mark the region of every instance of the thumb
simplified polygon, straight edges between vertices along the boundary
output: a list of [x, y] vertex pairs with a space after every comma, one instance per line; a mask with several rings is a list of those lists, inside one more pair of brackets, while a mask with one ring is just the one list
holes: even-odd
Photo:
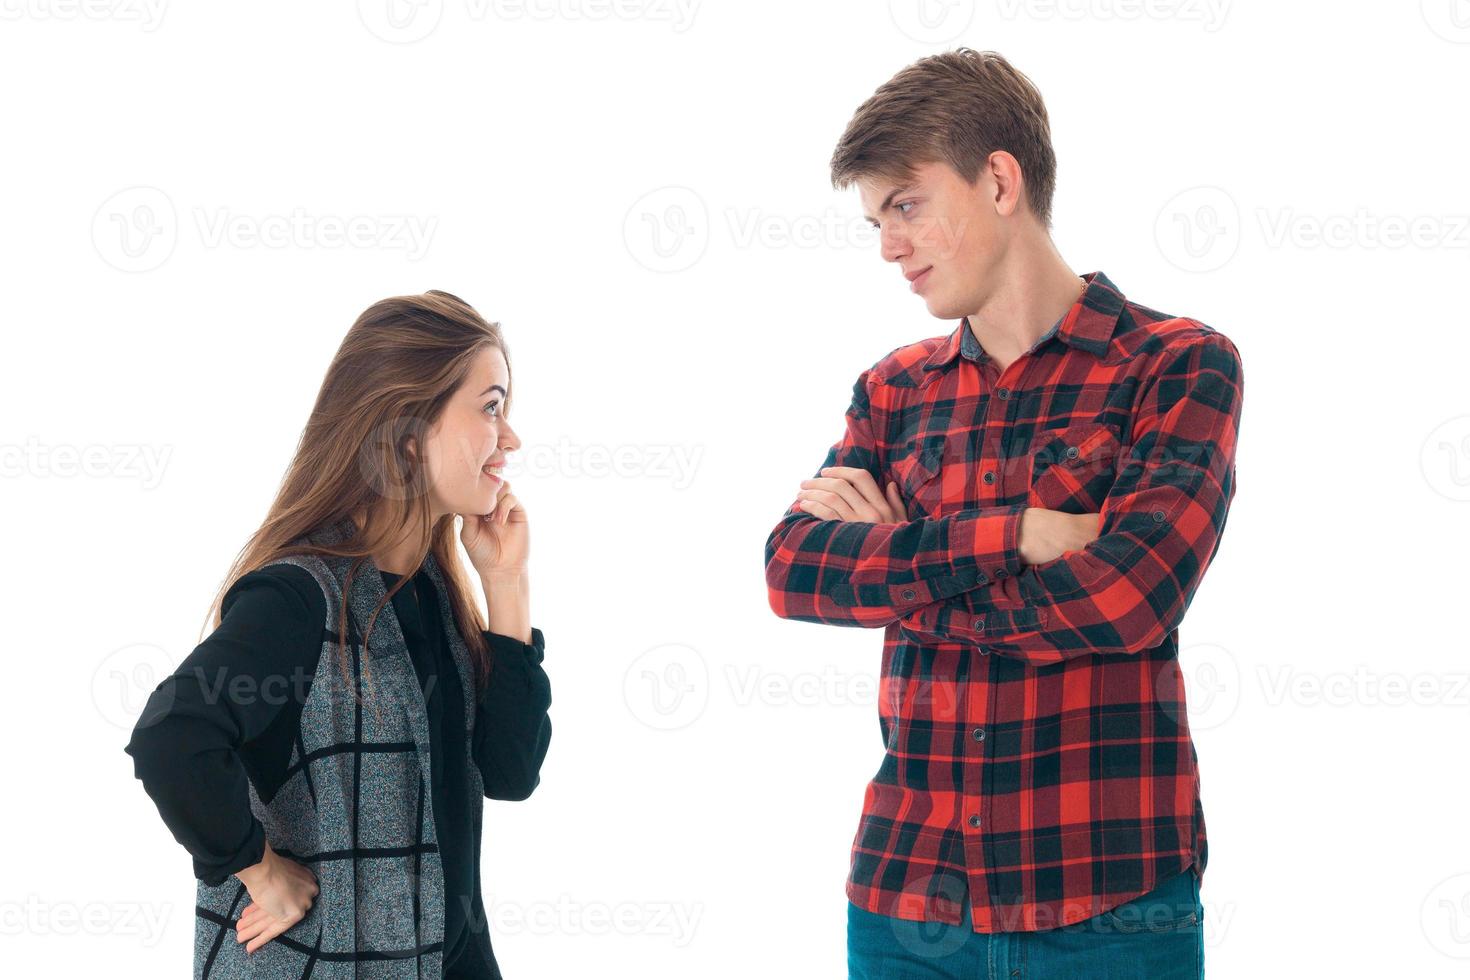
[[887, 498], [897, 514], [901, 518], [906, 517], [907, 511], [901, 498], [897, 484], [891, 480], [887, 485]]

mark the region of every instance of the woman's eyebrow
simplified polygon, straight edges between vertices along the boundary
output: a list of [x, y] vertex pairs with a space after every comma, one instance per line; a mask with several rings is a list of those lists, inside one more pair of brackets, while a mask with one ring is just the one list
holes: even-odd
[[494, 391], [498, 390], [504, 397], [506, 393], [504, 388], [497, 384], [493, 384], [483, 392], [482, 391], [478, 397], [483, 397]]

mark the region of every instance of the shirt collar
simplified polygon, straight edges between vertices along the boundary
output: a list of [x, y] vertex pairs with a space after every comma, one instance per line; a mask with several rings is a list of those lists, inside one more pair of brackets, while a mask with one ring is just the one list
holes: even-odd
[[[1038, 341], [1038, 345], [1054, 334], [1063, 342], [1101, 357], [1106, 351], [1126, 298], [1102, 271], [1094, 271], [1081, 276], [1087, 284], [1079, 298], [1051, 330]], [[972, 360], [982, 360], [986, 355], [976, 339], [966, 316], [949, 337], [923, 365], [925, 370], [934, 370], [947, 366], [960, 352]]]

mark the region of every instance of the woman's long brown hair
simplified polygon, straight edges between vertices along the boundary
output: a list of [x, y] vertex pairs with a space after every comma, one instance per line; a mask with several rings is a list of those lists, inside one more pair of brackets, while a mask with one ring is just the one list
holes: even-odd
[[[461, 298], [433, 289], [421, 295], [391, 297], [370, 305], [349, 329], [327, 371], [295, 453], [265, 520], [237, 555], [208, 613], [216, 628], [221, 624], [223, 598], [241, 577], [287, 555], [316, 554], [353, 559], [343, 590], [337, 659], [351, 690], [346, 603], [355, 574], [371, 555], [392, 545], [408, 525], [423, 529], [418, 554], [432, 553], [444, 578], [452, 614], [470, 654], [477, 691], [483, 691], [490, 670], [489, 651], [481, 631], [488, 627], [471, 597], [471, 584], [458, 557], [455, 514], [442, 515], [431, 528], [427, 473], [406, 444], [413, 437], [421, 459], [426, 431], [438, 421], [449, 398], [467, 378], [473, 360], [485, 347], [499, 349], [511, 366], [499, 324], [487, 322]], [[372, 517], [345, 541], [333, 546], [301, 543], [307, 534], [353, 515]], [[422, 557], [412, 572], [404, 576], [375, 608], [362, 634], [364, 645], [379, 613], [422, 565]], [[508, 383], [503, 410], [508, 413], [511, 395]]]

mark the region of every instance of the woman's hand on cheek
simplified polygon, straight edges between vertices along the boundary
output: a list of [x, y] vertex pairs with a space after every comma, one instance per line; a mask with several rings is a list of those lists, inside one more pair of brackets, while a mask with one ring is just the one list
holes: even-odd
[[491, 575], [517, 572], [524, 569], [527, 564], [529, 528], [527, 514], [507, 482], [503, 482], [491, 512], [487, 515], [462, 514], [461, 540], [478, 574], [483, 578]]

